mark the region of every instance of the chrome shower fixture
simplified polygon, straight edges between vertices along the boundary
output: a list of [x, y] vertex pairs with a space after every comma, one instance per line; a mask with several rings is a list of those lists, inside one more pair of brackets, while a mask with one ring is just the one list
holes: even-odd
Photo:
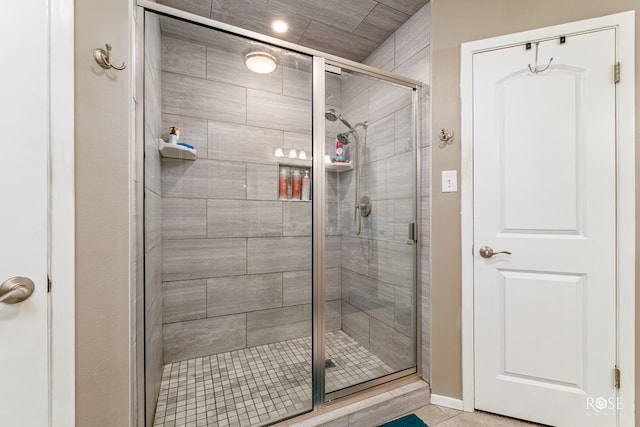
[[339, 133], [336, 138], [337, 138], [338, 141], [345, 145], [349, 144], [351, 142], [349, 139], [349, 134], [352, 132], [345, 132], [343, 133]]
[[356, 130], [351, 126], [349, 122], [342, 118], [341, 114], [334, 109], [330, 107], [325, 113], [325, 118], [330, 121], [333, 122], [339, 120], [348, 128], [352, 131]]

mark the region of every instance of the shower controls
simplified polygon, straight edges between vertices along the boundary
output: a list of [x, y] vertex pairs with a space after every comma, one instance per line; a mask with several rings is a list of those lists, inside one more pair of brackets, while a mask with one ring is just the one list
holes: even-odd
[[359, 201], [357, 205], [361, 217], [367, 217], [370, 215], [372, 208], [372, 202], [369, 196], [362, 196]]

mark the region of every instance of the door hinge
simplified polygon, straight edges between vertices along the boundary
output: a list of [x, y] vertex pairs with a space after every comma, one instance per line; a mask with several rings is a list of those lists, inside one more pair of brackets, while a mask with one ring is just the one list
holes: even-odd
[[52, 282], [49, 276], [47, 276], [47, 293], [50, 293], [51, 292]]
[[622, 63], [618, 62], [614, 65], [614, 83], [617, 84], [620, 82], [621, 78], [621, 64]]
[[616, 389], [620, 389], [620, 374], [621, 376], [620, 370], [617, 366], [614, 366], [614, 379], [615, 387]]

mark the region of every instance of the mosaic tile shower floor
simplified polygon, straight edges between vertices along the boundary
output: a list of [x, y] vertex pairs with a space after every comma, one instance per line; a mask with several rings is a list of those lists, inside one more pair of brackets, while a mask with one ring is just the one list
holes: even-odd
[[[158, 427], [191, 427], [256, 426], [268, 424], [311, 408], [311, 337], [306, 337], [167, 364], [164, 368], [154, 423]], [[391, 368], [341, 330], [326, 333], [326, 357], [336, 365], [326, 369], [326, 390], [333, 391], [393, 372]]]

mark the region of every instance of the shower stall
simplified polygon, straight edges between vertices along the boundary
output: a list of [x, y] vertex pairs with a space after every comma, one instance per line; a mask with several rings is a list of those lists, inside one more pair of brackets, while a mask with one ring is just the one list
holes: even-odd
[[[364, 66], [229, 27], [215, 28], [147, 10], [144, 14], [144, 224], [145, 397], [146, 425], [268, 425], [312, 410], [331, 400], [419, 371], [417, 258], [418, 186], [417, 171], [418, 83]], [[261, 57], [271, 72], [253, 72], [246, 60]]]

